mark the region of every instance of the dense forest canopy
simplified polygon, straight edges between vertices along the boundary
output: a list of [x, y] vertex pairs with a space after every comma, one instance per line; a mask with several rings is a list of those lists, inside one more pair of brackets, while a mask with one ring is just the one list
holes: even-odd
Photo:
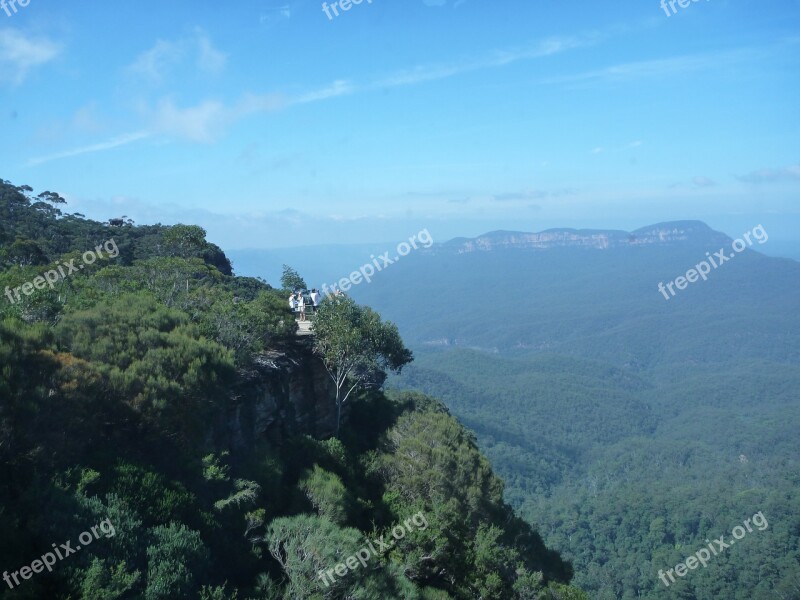
[[[506, 499], [575, 567], [574, 583], [596, 600], [687, 598], [698, 600], [800, 599], [800, 439], [797, 434], [800, 417], [800, 315], [797, 311], [800, 263], [747, 250], [705, 282], [666, 302], [657, 291], [658, 276], [680, 271], [706, 253], [732, 242], [728, 237], [698, 222], [677, 222], [649, 228], [693, 233], [680, 241], [604, 249], [578, 247], [506, 248], [457, 253], [444, 244], [411, 264], [405, 262], [358, 294], [357, 299], [377, 307], [397, 324], [415, 354], [415, 361], [388, 385], [435, 395], [476, 435], [479, 445], [506, 484]], [[690, 555], [761, 511], [770, 527], [749, 534], [711, 563], [665, 586], [659, 575]], [[442, 280], [458, 301], [447, 304], [427, 300]], [[510, 273], [515, 273], [512, 313], [496, 292], [507, 288]]]

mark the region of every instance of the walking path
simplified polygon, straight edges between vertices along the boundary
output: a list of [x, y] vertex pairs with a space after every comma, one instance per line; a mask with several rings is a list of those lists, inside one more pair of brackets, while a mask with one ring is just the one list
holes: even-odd
[[308, 320], [304, 321], [296, 321], [298, 325], [298, 329], [297, 334], [299, 336], [305, 336], [314, 335], [311, 329], [312, 325], [312, 322]]

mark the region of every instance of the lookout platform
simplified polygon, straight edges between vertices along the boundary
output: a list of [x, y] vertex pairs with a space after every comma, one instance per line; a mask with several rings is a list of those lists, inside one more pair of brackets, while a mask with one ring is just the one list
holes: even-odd
[[309, 320], [301, 321], [297, 320], [298, 327], [297, 334], [299, 336], [313, 336], [312, 327], [313, 322]]

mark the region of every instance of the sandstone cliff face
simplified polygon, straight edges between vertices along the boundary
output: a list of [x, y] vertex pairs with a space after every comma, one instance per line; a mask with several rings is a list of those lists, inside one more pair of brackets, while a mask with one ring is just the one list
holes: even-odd
[[311, 348], [311, 337], [297, 339], [281, 348], [260, 355], [254, 368], [241, 376], [240, 380], [231, 391], [231, 399], [225, 423], [221, 423], [216, 435], [221, 435], [232, 449], [248, 448], [261, 438], [280, 445], [289, 435], [307, 434], [317, 438], [329, 437], [336, 430], [335, 388], [320, 359], [313, 354]]
[[679, 221], [653, 225], [630, 232], [615, 230], [590, 230], [556, 229], [535, 233], [500, 231], [489, 233], [473, 239], [456, 239], [443, 246], [459, 254], [480, 251], [511, 248], [520, 249], [545, 249], [565, 247], [581, 247], [602, 250], [618, 247], [630, 247], [648, 245], [666, 245], [698, 239], [718, 241], [722, 245], [729, 243], [730, 239], [723, 234], [714, 231], [700, 221]]

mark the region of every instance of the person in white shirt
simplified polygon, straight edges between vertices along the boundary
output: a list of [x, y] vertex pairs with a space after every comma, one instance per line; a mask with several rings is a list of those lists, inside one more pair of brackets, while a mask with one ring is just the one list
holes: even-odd
[[297, 297], [297, 304], [299, 312], [301, 322], [306, 320], [305, 309], [305, 300], [302, 292], [298, 292]]

